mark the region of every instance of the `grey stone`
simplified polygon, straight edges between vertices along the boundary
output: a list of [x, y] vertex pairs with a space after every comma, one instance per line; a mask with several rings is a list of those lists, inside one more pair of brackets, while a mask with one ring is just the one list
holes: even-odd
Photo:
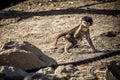
[[97, 80], [95, 75], [88, 73], [90, 74], [88, 74], [84, 76], [84, 80]]
[[54, 73], [54, 69], [52, 67], [49, 67], [41, 69], [40, 70], [35, 73], [49, 74], [53, 74]]
[[49, 66], [55, 64], [57, 64], [57, 62], [53, 59], [50, 57], [46, 55], [39, 49], [33, 45], [28, 42], [24, 41], [12, 41], [5, 43], [3, 47], [2, 48], [2, 52], [0, 52], [0, 65], [3, 66], [1, 65], [6, 65], [11, 66], [18, 67], [25, 70], [28, 69], [32, 69], [37, 68], [43, 66]]
[[8, 49], [10, 50], [6, 50], [0, 53], [0, 66], [5, 66], [3, 65], [11, 66], [23, 69], [23, 70], [36, 68], [41, 66], [45, 66], [47, 64], [43, 62], [45, 61], [40, 60], [37, 56], [30, 52], [24, 50], [12, 49]]
[[68, 65], [66, 66], [60, 66], [55, 70], [55, 74], [60, 77], [67, 77], [74, 76], [74, 72], [76, 71], [75, 67], [72, 65]]
[[18, 68], [17, 68], [10, 66], [0, 66], [0, 73], [3, 74], [4, 74], [4, 78], [9, 79], [16, 79], [17, 80], [22, 79], [29, 73], [27, 73], [24, 71]]

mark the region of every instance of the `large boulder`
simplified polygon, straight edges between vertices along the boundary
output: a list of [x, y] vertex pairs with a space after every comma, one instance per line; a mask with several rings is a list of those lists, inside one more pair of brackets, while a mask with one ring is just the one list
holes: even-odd
[[57, 64], [57, 62], [53, 59], [49, 57], [48, 56], [43, 54], [42, 51], [33, 45], [25, 41], [20, 42], [16, 41], [11, 41], [7, 43], [6, 42], [2, 49], [2, 52], [0, 52], [0, 66], [4, 66], [4, 65], [17, 67], [22, 69], [24, 70], [33, 69], [45, 66], [49, 66], [55, 64]]
[[6, 43], [5, 43], [2, 48], [2, 50], [14, 49], [12, 48], [14, 48], [23, 50], [31, 52], [39, 56], [40, 55], [44, 55], [40, 49], [39, 49], [35, 46], [26, 41], [10, 41]]
[[45, 63], [37, 57], [37, 56], [30, 52], [24, 50], [14, 49], [11, 49], [3, 51], [0, 53], [0, 66], [7, 65], [7, 66], [11, 66], [18, 67], [25, 70], [28, 69], [36, 68], [41, 66], [45, 66], [46, 63]]

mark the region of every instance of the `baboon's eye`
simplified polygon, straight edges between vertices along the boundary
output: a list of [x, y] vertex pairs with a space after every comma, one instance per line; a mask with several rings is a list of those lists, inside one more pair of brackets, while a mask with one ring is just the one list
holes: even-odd
[[89, 22], [86, 23], [89, 24]]

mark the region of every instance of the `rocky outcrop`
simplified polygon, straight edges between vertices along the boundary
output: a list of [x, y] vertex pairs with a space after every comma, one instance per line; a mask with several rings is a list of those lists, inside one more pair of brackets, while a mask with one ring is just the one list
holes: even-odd
[[14, 49], [8, 49], [10, 50], [6, 50], [0, 53], [0, 66], [6, 65], [7, 66], [12, 66], [20, 68], [24, 70], [29, 69], [36, 68], [41, 66], [45, 66], [46, 64], [44, 61], [40, 60], [37, 56], [30, 52], [24, 50]]
[[42, 53], [43, 52], [36, 47], [29, 43], [25, 41], [21, 42], [15, 41], [11, 41], [7, 43], [3, 46], [2, 51], [0, 54], [0, 66], [12, 66], [23, 69], [24, 70], [32, 69], [41, 67], [42, 66], [48, 66], [53, 64], [57, 64], [57, 62], [53, 59]]
[[14, 48], [27, 51], [31, 52], [37, 55], [37, 56], [44, 55], [41, 50], [37, 48], [37, 47], [26, 41], [10, 41], [6, 43], [5, 43], [3, 47], [2, 46], [2, 50], [14, 49]]

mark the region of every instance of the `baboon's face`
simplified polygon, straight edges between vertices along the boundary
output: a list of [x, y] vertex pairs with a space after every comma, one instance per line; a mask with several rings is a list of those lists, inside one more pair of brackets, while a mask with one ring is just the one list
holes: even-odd
[[89, 27], [90, 25], [90, 23], [83, 20], [82, 20], [81, 24], [85, 27]]

